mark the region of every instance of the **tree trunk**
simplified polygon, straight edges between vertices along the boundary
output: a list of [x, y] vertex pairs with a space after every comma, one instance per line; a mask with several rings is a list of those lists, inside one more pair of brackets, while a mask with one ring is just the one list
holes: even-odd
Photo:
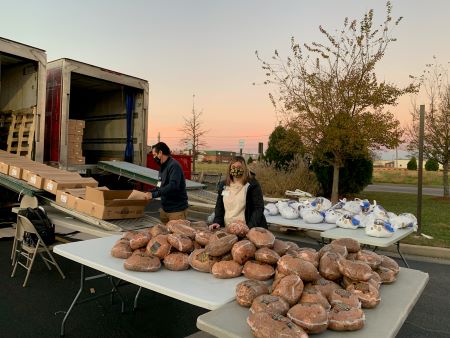
[[449, 186], [448, 175], [449, 163], [447, 162], [446, 161], [443, 165], [443, 184], [444, 192], [443, 196], [446, 197], [450, 196], [449, 195]]
[[195, 172], [196, 172], [196, 164], [195, 160], [196, 156], [196, 149], [197, 148], [193, 147], [192, 163], [192, 171]]
[[338, 202], [339, 198], [339, 190], [338, 192], [339, 186], [339, 172], [340, 166], [338, 163], [334, 162], [333, 167], [333, 176], [332, 191], [331, 200], [332, 204], [336, 204]]

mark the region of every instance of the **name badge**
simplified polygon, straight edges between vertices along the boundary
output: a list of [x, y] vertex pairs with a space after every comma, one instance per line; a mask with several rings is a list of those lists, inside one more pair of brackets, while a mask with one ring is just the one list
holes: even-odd
[[157, 183], [157, 187], [160, 188], [161, 186], [161, 181], [158, 181]]
[[222, 192], [222, 196], [229, 196], [230, 194], [230, 192], [226, 190], [223, 190]]

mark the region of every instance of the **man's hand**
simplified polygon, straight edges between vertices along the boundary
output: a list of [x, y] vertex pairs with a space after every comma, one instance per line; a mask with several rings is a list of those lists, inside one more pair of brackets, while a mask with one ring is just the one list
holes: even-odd
[[152, 200], [152, 193], [150, 192], [146, 192], [144, 198], [147, 200]]

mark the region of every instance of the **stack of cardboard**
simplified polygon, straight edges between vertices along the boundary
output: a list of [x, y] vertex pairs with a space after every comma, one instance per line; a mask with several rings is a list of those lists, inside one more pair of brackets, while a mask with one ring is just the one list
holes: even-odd
[[69, 119], [68, 122], [68, 149], [67, 147], [68, 163], [69, 165], [74, 164], [85, 164], [85, 158], [82, 154], [82, 148], [83, 136], [85, 125], [85, 120], [77, 120]]
[[6, 174], [15, 178], [23, 180], [29, 184], [39, 189], [44, 189], [56, 195], [57, 190], [61, 190], [69, 188], [83, 188], [87, 186], [96, 187], [98, 186], [98, 182], [92, 178], [81, 177], [78, 173], [62, 170], [33, 161], [27, 158], [6, 152], [0, 150], [0, 173]]

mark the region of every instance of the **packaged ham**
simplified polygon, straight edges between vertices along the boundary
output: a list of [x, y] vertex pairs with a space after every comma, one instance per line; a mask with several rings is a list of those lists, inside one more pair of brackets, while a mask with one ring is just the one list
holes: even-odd
[[137, 232], [134, 232], [129, 241], [130, 241], [130, 245], [131, 249], [135, 250], [136, 249], [141, 248], [146, 246], [151, 238], [151, 235], [147, 232], [141, 232], [135, 231]]
[[255, 228], [251, 228], [247, 234], [247, 238], [253, 243], [254, 243], [257, 248], [265, 247], [272, 248], [274, 244], [275, 238], [275, 236], [268, 230], [264, 228], [260, 227], [253, 227]]
[[236, 285], [236, 300], [239, 305], [246, 307], [250, 307], [254, 299], [258, 296], [264, 294], [269, 294], [269, 288], [265, 282], [254, 280], [246, 280]]
[[340, 272], [345, 276], [353, 280], [361, 281], [365, 281], [369, 280], [372, 275], [372, 271], [371, 267], [367, 264], [361, 261], [350, 261], [345, 259], [341, 259], [338, 264]]
[[287, 317], [293, 322], [302, 328], [308, 333], [315, 334], [322, 332], [326, 330], [328, 326], [328, 314], [324, 307], [319, 304], [308, 303], [294, 305], [288, 312]]
[[303, 260], [299, 258], [295, 258], [289, 255], [285, 255], [280, 258], [277, 265], [277, 269], [282, 273], [287, 275], [291, 274], [295, 274], [299, 276], [304, 281], [311, 281], [319, 279], [320, 275], [318, 271], [313, 264], [307, 261]]
[[341, 239], [337, 239], [333, 240], [331, 244], [345, 246], [348, 252], [349, 253], [355, 253], [359, 251], [360, 249], [360, 245], [358, 241], [354, 239], [350, 238], [339, 238]]
[[320, 274], [327, 279], [332, 280], [337, 280], [341, 278], [342, 274], [339, 268], [339, 262], [342, 258], [344, 260], [340, 254], [330, 251], [324, 253], [322, 257], [320, 258], [319, 269]]
[[198, 271], [202, 272], [206, 272], [210, 273], [213, 265], [220, 260], [216, 257], [209, 256], [206, 252], [205, 249], [195, 249], [189, 256], [189, 260], [188, 260], [191, 267]]
[[382, 258], [376, 253], [372, 251], [366, 250], [360, 250], [357, 254], [357, 260], [361, 261], [369, 265], [373, 270], [377, 269], [380, 265], [382, 261]]
[[396, 261], [389, 257], [384, 255], [380, 255], [382, 261], [380, 265], [381, 266], [387, 268], [391, 270], [396, 274], [400, 273], [399, 272], [399, 266], [397, 262]]
[[273, 249], [276, 252], [281, 256], [285, 254], [289, 248], [289, 245], [284, 241], [277, 239], [275, 239], [272, 250]]
[[143, 250], [136, 250], [130, 257], [125, 260], [124, 264], [124, 268], [128, 270], [134, 271], [145, 272], [153, 272], [159, 270], [161, 266], [161, 263], [159, 258], [148, 253]]
[[263, 294], [258, 296], [254, 299], [250, 308], [250, 312], [253, 313], [264, 312], [268, 313], [272, 315], [276, 315], [280, 314], [282, 315], [286, 315], [290, 307], [286, 300], [281, 297], [267, 294]]
[[128, 240], [124, 239], [121, 239], [116, 242], [111, 250], [111, 254], [112, 256], [117, 258], [126, 259], [132, 255], [133, 251], [130, 246]]
[[312, 281], [312, 285], [324, 295], [328, 299], [333, 291], [336, 289], [341, 289], [341, 286], [333, 281], [325, 279], [326, 278], [321, 278], [316, 281]]
[[275, 289], [278, 284], [281, 280], [283, 278], [288, 275], [281, 273], [280, 273], [278, 269], [275, 269], [275, 273], [271, 288], [272, 290]]
[[244, 222], [240, 220], [237, 220], [225, 226], [225, 230], [229, 233], [234, 234], [239, 237], [245, 237], [249, 230], [249, 228]]
[[216, 263], [212, 266], [212, 270], [211, 271], [214, 276], [214, 277], [222, 279], [234, 278], [240, 276], [242, 272], [242, 266], [236, 262], [232, 260], [225, 260]]
[[[190, 239], [194, 239], [196, 234], [197, 230], [193, 228], [189, 225], [182, 223], [177, 223], [174, 221], [170, 221], [167, 223], [167, 227], [171, 233], [184, 235], [190, 238]], [[169, 224], [171, 223], [169, 222], [175, 222], [173, 223]], [[187, 221], [187, 222], [191, 223], [188, 221]]]
[[350, 284], [346, 289], [354, 293], [358, 297], [361, 302], [362, 308], [373, 308], [377, 306], [380, 302], [380, 296], [378, 288], [367, 282], [359, 282], [355, 284]]
[[327, 244], [320, 249], [318, 253], [319, 253], [319, 259], [327, 252], [332, 252], [338, 254], [343, 257], [345, 258], [347, 256], [348, 252], [346, 247], [342, 245], [336, 244]]
[[246, 262], [242, 271], [245, 277], [252, 279], [264, 281], [269, 279], [273, 276], [275, 272], [274, 268], [270, 265], [258, 262], [258, 261], [251, 260]]
[[207, 230], [201, 230], [197, 232], [195, 236], [195, 241], [201, 245], [201, 246], [205, 246], [209, 243], [210, 237], [211, 237], [213, 233], [211, 231]]
[[172, 220], [168, 221], [166, 225], [169, 230], [169, 231], [173, 232], [174, 231], [170, 228], [175, 224], [179, 224], [186, 225], [190, 226], [191, 222], [189, 220], [183, 219], [180, 219], [176, 220]]
[[250, 241], [248, 240], [242, 240], [237, 242], [233, 245], [231, 252], [233, 259], [233, 260], [242, 265], [250, 259], [254, 258], [255, 252], [256, 252], [256, 248], [254, 244]]
[[188, 254], [180, 252], [174, 252], [169, 254], [164, 258], [163, 262], [165, 267], [169, 270], [177, 271], [181, 271], [189, 269], [189, 262], [188, 258], [189, 258]]
[[150, 240], [147, 245], [146, 250], [149, 254], [154, 255], [162, 259], [169, 254], [170, 250], [171, 250], [171, 246], [168, 241], [168, 235], [164, 235], [160, 234]]
[[375, 272], [379, 275], [380, 279], [383, 284], [390, 284], [396, 281], [396, 274], [393, 270], [380, 266]]
[[290, 249], [299, 249], [298, 243], [297, 245], [295, 242], [289, 241], [285, 241], [285, 243], [288, 247], [288, 251]]
[[342, 303], [338, 303], [334, 305], [329, 313], [329, 321], [328, 328], [332, 330], [339, 331], [354, 331], [363, 328], [365, 320], [365, 316], [363, 310], [358, 308], [351, 307]]
[[255, 259], [260, 262], [272, 265], [276, 264], [280, 258], [280, 256], [273, 250], [266, 247], [265, 247], [258, 249], [255, 253]]
[[152, 237], [152, 238], [155, 237], [160, 234], [168, 234], [169, 232], [169, 231], [165, 225], [161, 224], [158, 224], [153, 226], [148, 230]]
[[287, 301], [290, 306], [292, 306], [298, 302], [303, 291], [304, 286], [302, 281], [298, 275], [288, 275], [281, 279], [273, 290], [272, 295], [278, 296], [283, 298]]
[[319, 267], [319, 256], [318, 252], [314, 249], [310, 248], [301, 248], [297, 250], [290, 250], [291, 255], [295, 255], [294, 257], [302, 259], [311, 263], [317, 268]]
[[233, 246], [238, 240], [237, 236], [233, 234], [228, 234], [218, 239], [212, 240], [211, 240], [205, 248], [207, 253], [212, 256], [221, 256], [229, 252]]
[[252, 332], [255, 337], [262, 338], [284, 337], [301, 338], [307, 338], [308, 336], [306, 332], [287, 318], [283, 316], [279, 315], [271, 315], [267, 313], [263, 312], [257, 313], [251, 313], [247, 319], [247, 322], [250, 327]]
[[188, 237], [184, 235], [175, 233], [173, 234], [169, 234], [167, 238], [167, 240], [171, 246], [181, 252], [189, 252], [193, 250], [194, 244], [193, 246], [193, 241]]
[[304, 287], [301, 297], [299, 301], [300, 304], [307, 303], [315, 303], [320, 305], [327, 311], [331, 310], [331, 306], [326, 297], [317, 289], [314, 287], [310, 286], [308, 287]]
[[348, 305], [349, 306], [357, 308], [361, 308], [361, 303], [358, 297], [352, 292], [347, 290], [341, 289], [335, 289], [331, 294], [329, 298], [329, 303], [330, 301], [331, 306], [333, 306], [337, 303], [343, 303]]
[[197, 221], [193, 222], [190, 222], [190, 226], [198, 231], [201, 231], [208, 230], [208, 224], [204, 221]]

